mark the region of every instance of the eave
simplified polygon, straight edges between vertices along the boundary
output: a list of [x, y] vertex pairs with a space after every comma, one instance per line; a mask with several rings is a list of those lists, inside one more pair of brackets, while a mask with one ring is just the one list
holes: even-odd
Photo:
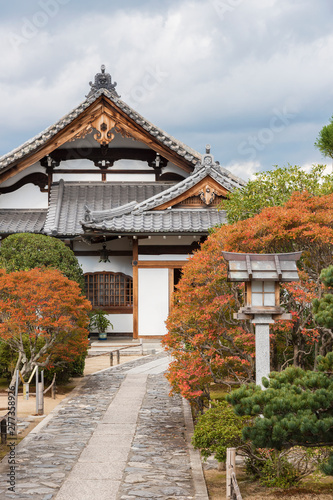
[[[57, 124], [51, 127], [29, 142], [0, 159], [0, 183], [8, 179], [37, 162], [65, 143], [87, 133], [89, 127], [97, 128], [97, 133], [99, 133], [98, 127], [107, 122], [113, 127], [120, 127], [123, 134], [142, 142], [183, 170], [188, 173], [192, 171], [195, 165], [200, 159], [200, 155], [153, 125], [133, 110], [122, 101], [112, 98], [111, 94], [103, 89], [94, 97], [87, 100], [65, 117], [60, 120]], [[29, 147], [33, 147], [33, 151], [29, 151]], [[54, 133], [57, 128], [61, 130]], [[21, 156], [17, 160], [15, 156]], [[50, 135], [49, 139], [44, 138]]]

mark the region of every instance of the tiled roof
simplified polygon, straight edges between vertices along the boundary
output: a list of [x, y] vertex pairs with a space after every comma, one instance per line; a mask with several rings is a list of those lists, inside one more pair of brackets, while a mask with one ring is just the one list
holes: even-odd
[[226, 215], [225, 211], [212, 210], [208, 209], [170, 209], [172, 210], [154, 211], [136, 214], [132, 213], [115, 217], [110, 220], [105, 220], [99, 223], [83, 223], [86, 230], [96, 230], [120, 233], [178, 233], [207, 233], [208, 229], [216, 225], [226, 223]]
[[46, 219], [47, 209], [36, 209], [32, 210], [22, 209], [0, 209], [0, 234], [9, 234], [25, 232], [32, 233], [41, 233]]
[[31, 154], [44, 145], [54, 136], [68, 125], [92, 104], [102, 95], [106, 97], [111, 101], [127, 115], [159, 142], [194, 165], [200, 160], [200, 156], [198, 152], [187, 146], [151, 123], [120, 99], [115, 92], [111, 92], [104, 88], [96, 90], [92, 95], [90, 95], [79, 105], [53, 125], [48, 128], [20, 146], [0, 158], [0, 171], [12, 164], [20, 160], [27, 154]]
[[194, 172], [194, 173], [175, 185], [149, 199], [148, 199], [137, 205], [134, 211], [140, 213], [152, 209], [172, 200], [185, 192], [197, 184], [206, 177], [209, 176], [216, 180], [219, 184], [230, 192], [237, 188], [239, 188], [246, 183], [235, 177], [225, 169], [216, 164], [212, 165], [204, 166]]
[[[61, 181], [52, 186], [49, 211], [47, 217], [44, 229], [45, 234], [61, 236], [72, 236], [84, 233], [81, 223], [85, 218], [86, 210], [85, 206], [89, 207], [88, 213], [92, 211], [97, 215], [102, 211], [110, 210], [114, 214], [122, 214], [124, 209], [124, 205], [130, 204], [134, 206], [146, 199], [151, 197], [170, 187], [170, 183], [142, 183], [138, 182], [128, 183], [82, 182], [65, 182]], [[130, 203], [135, 201], [135, 205]]]
[[209, 228], [219, 224], [226, 224], [226, 216], [224, 211], [220, 211], [215, 208], [209, 207], [202, 209], [177, 209], [171, 208], [163, 210], [155, 210], [162, 205], [173, 200], [201, 182], [205, 178], [210, 177], [215, 180], [229, 192], [244, 185], [243, 181], [235, 177], [229, 172], [214, 162], [213, 156], [207, 151], [201, 161], [192, 174], [180, 182], [143, 200], [137, 203], [129, 203], [115, 210], [95, 211], [87, 207], [82, 224], [86, 231], [93, 230], [116, 232], [151, 232], [160, 233], [167, 232], [172, 233], [176, 232], [207, 233]]

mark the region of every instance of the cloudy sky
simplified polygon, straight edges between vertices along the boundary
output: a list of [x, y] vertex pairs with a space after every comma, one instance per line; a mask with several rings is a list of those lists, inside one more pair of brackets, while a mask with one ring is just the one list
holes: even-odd
[[270, 169], [275, 165], [298, 164], [306, 168], [315, 163], [327, 163], [313, 144], [322, 126], [328, 123], [333, 113], [333, 2], [329, 0], [135, 0], [13, 0], [0, 3], [0, 155], [4, 154], [53, 123], [83, 100], [89, 89], [89, 83], [103, 63], [117, 83], [117, 90], [123, 99], [146, 118], [198, 151], [203, 152], [206, 144], [210, 142], [215, 159], [245, 180], [255, 172]]

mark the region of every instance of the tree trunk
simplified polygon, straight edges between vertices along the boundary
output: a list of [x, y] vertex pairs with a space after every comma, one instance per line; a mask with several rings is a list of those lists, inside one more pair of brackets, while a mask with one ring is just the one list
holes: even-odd
[[293, 347], [293, 365], [296, 367], [298, 367], [298, 356], [299, 352], [298, 349], [298, 345], [295, 343]]
[[10, 383], [10, 387], [14, 386], [16, 382], [16, 370], [18, 370], [19, 369], [22, 357], [22, 353], [20, 352], [19, 351], [19, 356], [16, 364], [12, 378]]

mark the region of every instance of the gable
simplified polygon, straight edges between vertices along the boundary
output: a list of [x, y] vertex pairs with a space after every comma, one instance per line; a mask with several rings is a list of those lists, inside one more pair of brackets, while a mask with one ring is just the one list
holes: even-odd
[[[43, 232], [67, 238], [80, 238], [89, 234], [102, 235], [106, 232], [120, 235], [178, 233], [206, 233], [212, 225], [225, 223], [225, 215], [216, 208], [233, 189], [243, 186], [244, 182], [215, 162], [208, 148], [203, 156], [152, 124], [121, 100], [112, 83], [102, 71], [102, 80], [97, 79], [86, 99], [76, 108], [53, 125], [15, 150], [0, 158], [0, 191], [4, 208], [12, 193], [15, 202], [21, 197], [17, 191], [29, 183], [29, 189], [36, 191], [38, 187], [48, 208], [47, 214], [31, 213], [26, 222], [21, 213], [16, 222], [17, 229], [27, 222], [30, 229], [36, 221], [35, 230], [41, 230], [40, 221], [44, 216]], [[3, 232], [10, 223], [10, 213]], [[149, 168], [141, 168], [142, 163], [146, 163]], [[36, 200], [33, 192], [29, 199]], [[96, 182], [96, 174], [101, 178]]]
[[140, 203], [129, 203], [114, 210], [105, 210], [97, 212], [89, 207], [85, 206], [85, 215], [82, 226], [86, 233], [106, 232], [116, 234], [130, 233], [145, 234], [150, 233], [161, 234], [166, 233], [171, 234], [175, 233], [190, 234], [200, 233], [207, 234], [210, 227], [226, 222], [225, 212], [216, 208], [218, 200], [226, 197], [231, 190], [242, 185], [242, 181], [238, 180], [213, 160], [208, 148], [196, 170], [184, 180], [156, 194]]
[[[186, 173], [190, 173], [200, 158], [199, 154], [154, 125], [137, 113], [125, 103], [105, 89], [100, 89], [71, 112], [56, 123], [37, 136], [10, 153], [0, 158], [0, 183], [5, 181], [37, 162], [42, 160], [44, 167], [51, 166], [52, 158], [52, 154], [67, 143], [84, 138], [92, 132], [97, 147], [103, 149], [107, 153], [112, 147], [112, 142], [117, 132], [126, 137], [140, 141], [143, 145], [180, 168]], [[51, 160], [46, 160], [50, 154]]]
[[221, 201], [227, 197], [229, 191], [214, 179], [207, 175], [205, 178], [200, 181], [200, 182], [183, 193], [155, 208], [152, 210], [164, 210], [172, 207], [177, 208], [200, 208], [209, 206], [212, 207], [216, 207]]

